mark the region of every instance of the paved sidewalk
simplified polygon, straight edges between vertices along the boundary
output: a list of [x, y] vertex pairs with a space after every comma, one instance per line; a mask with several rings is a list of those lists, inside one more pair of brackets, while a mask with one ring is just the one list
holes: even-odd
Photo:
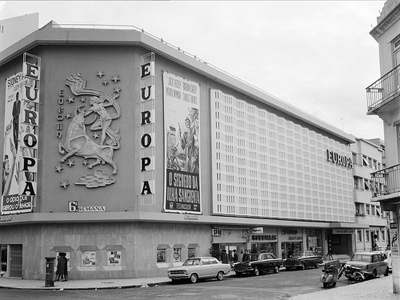
[[87, 280], [69, 280], [65, 282], [61, 282], [55, 281], [53, 287], [45, 287], [45, 280], [30, 280], [14, 278], [0, 278], [0, 288], [25, 289], [57, 290], [63, 290], [102, 289], [123, 288], [144, 287], [153, 286], [157, 285], [164, 284], [171, 281], [166, 277], [158, 277], [156, 278], [149, 278], [127, 279], [109, 279]]
[[[360, 299], [365, 300], [371, 299], [378, 300], [400, 300], [400, 294], [393, 294], [393, 280], [391, 275], [386, 277], [383, 276], [368, 280], [358, 283], [350, 283], [346, 286], [324, 289], [320, 291], [296, 296], [290, 298], [290, 300], [356, 300]], [[322, 282], [320, 287], [322, 288]]]

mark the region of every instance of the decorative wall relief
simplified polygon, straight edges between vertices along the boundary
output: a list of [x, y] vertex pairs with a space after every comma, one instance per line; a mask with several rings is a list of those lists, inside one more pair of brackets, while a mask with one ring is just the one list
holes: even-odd
[[[118, 170], [117, 164], [114, 160], [114, 150], [120, 149], [120, 138], [119, 129], [112, 129], [112, 121], [121, 117], [121, 112], [119, 104], [116, 99], [120, 96], [121, 88], [117, 87], [113, 87], [113, 96], [103, 91], [86, 87], [86, 80], [81, 74], [76, 73], [66, 79], [66, 84], [70, 89], [72, 95], [67, 97], [65, 91], [61, 90], [59, 94], [58, 102], [59, 106], [57, 119], [60, 123], [57, 124], [57, 137], [64, 138], [64, 141], [58, 145], [58, 150], [62, 157], [59, 162], [65, 163], [71, 168], [77, 165], [72, 158], [74, 156], [83, 157], [82, 165], [90, 169], [101, 164], [109, 164], [112, 168], [112, 174], [117, 174]], [[75, 185], [83, 185], [89, 188], [95, 188], [109, 185], [115, 182], [104, 170], [96, 169], [93, 173], [82, 176], [75, 183]], [[120, 81], [119, 75], [113, 75], [110, 81], [116, 84]], [[56, 167], [56, 172], [61, 173], [64, 169], [61, 163]], [[66, 189], [68, 185], [67, 181], [63, 180], [60, 186]], [[97, 76], [100, 78], [104, 76], [104, 72], [97, 72]], [[64, 121], [69, 122], [69, 124], [63, 125]], [[66, 132], [61, 131], [66, 128]]]

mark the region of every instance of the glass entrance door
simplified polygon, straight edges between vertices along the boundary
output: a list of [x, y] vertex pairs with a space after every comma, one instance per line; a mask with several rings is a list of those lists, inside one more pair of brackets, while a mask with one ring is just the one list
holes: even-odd
[[0, 270], [6, 274], [7, 274], [8, 269], [7, 262], [8, 258], [7, 260], [8, 253], [7, 249], [7, 245], [1, 245], [0, 248], [1, 253], [0, 264], [1, 268]]
[[10, 265], [9, 263], [10, 271], [9, 276], [12, 277], [22, 277], [22, 245], [10, 245]]

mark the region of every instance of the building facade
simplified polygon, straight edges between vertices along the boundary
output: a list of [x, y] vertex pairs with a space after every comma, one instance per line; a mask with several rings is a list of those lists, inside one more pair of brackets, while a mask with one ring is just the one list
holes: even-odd
[[389, 237], [388, 226], [390, 217], [390, 213], [382, 210], [378, 202], [372, 201], [375, 191], [374, 185], [371, 179], [371, 173], [384, 169], [385, 167], [384, 161], [385, 149], [383, 141], [379, 139], [368, 140], [360, 138], [355, 138], [356, 142], [351, 145], [353, 156], [354, 195], [355, 211], [355, 222], [358, 224], [368, 226], [367, 228], [360, 228], [355, 231], [355, 251], [371, 251], [376, 247], [382, 250], [386, 249], [389, 242]]
[[0, 225], [1, 264], [6, 276], [41, 279], [45, 277], [45, 257], [57, 257], [59, 252], [66, 252], [70, 278], [131, 278], [147, 276], [166, 276], [166, 269], [196, 255], [217, 255], [222, 249], [238, 251], [240, 259], [244, 249], [270, 251], [283, 259], [292, 253], [310, 249], [322, 254], [351, 254], [356, 248], [354, 230], [369, 228], [369, 224], [357, 224], [355, 220], [353, 165], [351, 144], [355, 142], [354, 137], [267, 94], [231, 76], [182, 50], [133, 27], [108, 29], [94, 26], [89, 29], [50, 23], [0, 53], [0, 94], [4, 97], [0, 107], [2, 137], [3, 180]]
[[400, 51], [400, 1], [396, 0], [390, 0], [385, 2], [384, 6], [377, 19], [377, 24], [370, 32], [371, 36], [379, 43], [379, 54], [381, 78], [377, 79], [376, 81], [366, 88], [367, 96], [367, 113], [370, 115], [378, 115], [383, 121], [386, 158], [386, 169], [371, 173], [371, 179], [376, 189], [373, 200], [380, 203], [381, 207], [385, 210], [391, 212], [393, 217], [390, 227], [390, 245], [392, 253], [393, 277], [393, 292], [397, 294], [400, 293], [399, 247], [398, 245], [400, 208], [399, 203], [400, 179], [400, 146], [399, 142], [400, 116], [399, 85]]

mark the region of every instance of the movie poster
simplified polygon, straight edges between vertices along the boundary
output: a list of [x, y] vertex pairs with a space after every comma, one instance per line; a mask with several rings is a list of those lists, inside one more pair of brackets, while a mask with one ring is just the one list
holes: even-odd
[[[39, 107], [39, 102], [40, 58], [26, 53], [24, 55], [23, 72], [19, 72], [11, 76], [6, 79], [4, 127], [3, 162], [2, 183], [1, 214], [7, 214], [32, 212], [33, 200], [37, 193], [37, 163], [38, 155], [37, 151], [38, 145]], [[34, 62], [28, 62], [29, 59]]]
[[164, 211], [169, 212], [194, 213], [201, 213], [200, 186], [200, 121], [199, 109], [200, 93], [200, 88], [199, 84], [168, 73], [164, 71], [163, 78], [164, 112], [165, 144], [165, 162], [166, 162], [164, 207]]

